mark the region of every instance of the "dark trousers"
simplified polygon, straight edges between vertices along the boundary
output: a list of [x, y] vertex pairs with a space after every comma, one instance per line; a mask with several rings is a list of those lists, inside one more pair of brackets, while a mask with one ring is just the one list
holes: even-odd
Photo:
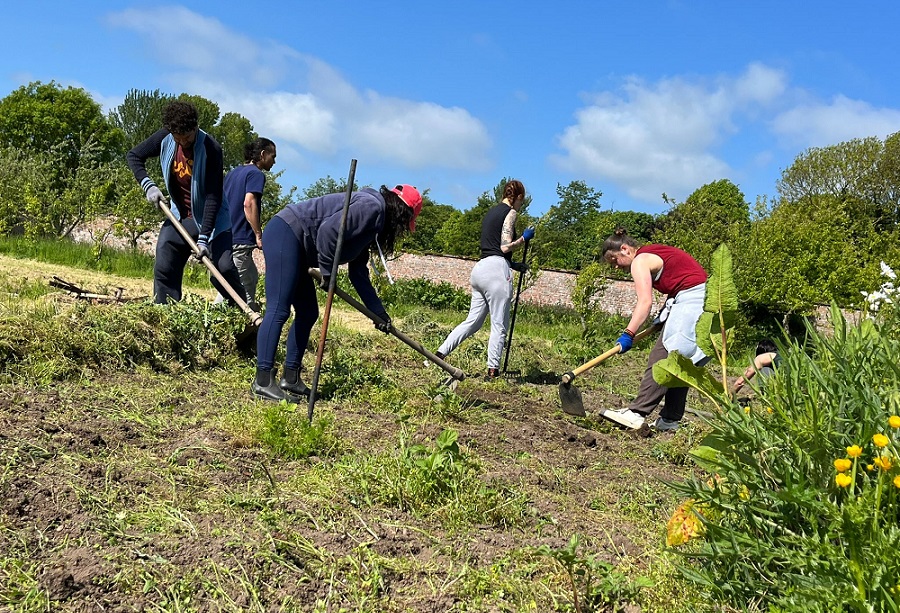
[[685, 387], [677, 388], [669, 388], [661, 386], [653, 379], [652, 368], [654, 364], [668, 356], [668, 351], [663, 344], [663, 335], [660, 334], [650, 354], [647, 367], [644, 373], [637, 396], [628, 407], [633, 411], [646, 417], [650, 415], [661, 401], [665, 398], [665, 403], [659, 417], [673, 421], [680, 421], [684, 415], [689, 388]]
[[265, 283], [266, 310], [257, 338], [257, 367], [261, 370], [272, 370], [281, 333], [293, 307], [295, 315], [294, 321], [288, 333], [285, 367], [299, 371], [312, 328], [317, 320], [319, 312], [314, 281], [308, 274], [309, 260], [299, 241], [286, 222], [276, 216], [267, 223], [263, 232], [263, 251], [266, 266]]
[[[157, 243], [154, 267], [154, 303], [163, 304], [170, 300], [181, 301], [184, 270], [188, 260], [194, 253], [191, 248], [168, 219], [161, 227]], [[242, 299], [246, 301], [246, 295], [232, 259], [232, 235], [230, 231], [217, 234], [209, 246], [213, 263], [229, 284]], [[227, 291], [212, 275], [210, 279], [213, 285], [230, 303], [235, 304]], [[196, 242], [198, 235], [196, 224], [188, 223], [185, 227], [192, 239]]]

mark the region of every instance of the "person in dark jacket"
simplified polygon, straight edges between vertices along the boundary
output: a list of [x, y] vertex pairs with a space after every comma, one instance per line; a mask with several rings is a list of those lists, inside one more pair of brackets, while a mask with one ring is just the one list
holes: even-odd
[[[223, 156], [221, 146], [209, 135], [199, 128], [196, 108], [188, 102], [172, 101], [163, 109], [163, 127], [127, 153], [127, 163], [149, 202], [157, 206], [166, 201], [163, 193], [147, 173], [146, 162], [149, 158], [159, 157], [166, 189], [170, 196], [170, 209], [197, 244], [242, 299], [247, 299], [232, 259], [232, 237], [228, 206], [223, 200]], [[160, 229], [154, 265], [154, 302], [159, 303], [181, 299], [184, 268], [193, 251], [167, 218]], [[211, 276], [212, 285], [225, 297], [229, 293]]]
[[[265, 289], [267, 307], [257, 338], [257, 372], [250, 389], [253, 396], [274, 401], [285, 399], [295, 401], [310, 392], [299, 374], [312, 327], [318, 318], [318, 305], [314, 280], [308, 273], [309, 268], [318, 267], [323, 277], [322, 288], [329, 286], [346, 193], [336, 193], [285, 206], [269, 221], [263, 232], [263, 252], [266, 264]], [[387, 323], [376, 327], [384, 332], [390, 332], [390, 319], [369, 278], [368, 262], [370, 250], [376, 248], [385, 253], [392, 253], [396, 239], [406, 232], [415, 231], [415, 221], [422, 207], [422, 197], [414, 186], [398, 185], [393, 188], [382, 187], [378, 190], [366, 188], [351, 194], [340, 257], [340, 264], [348, 264], [349, 278], [364, 305]], [[295, 315], [288, 337], [283, 377], [277, 382], [274, 360], [281, 333], [292, 308]]]
[[523, 233], [522, 237], [516, 238], [515, 228], [518, 212], [523, 205], [526, 193], [521, 181], [511, 180], [505, 185], [501, 202], [490, 209], [482, 220], [481, 239], [481, 257], [473, 268], [470, 277], [472, 299], [468, 316], [446, 338], [435, 353], [441, 358], [446, 357], [465, 340], [481, 329], [489, 314], [491, 321], [487, 360], [487, 378], [498, 376], [510, 318], [510, 306], [512, 295], [511, 257], [514, 251], [524, 246], [534, 235], [534, 228], [529, 227]]

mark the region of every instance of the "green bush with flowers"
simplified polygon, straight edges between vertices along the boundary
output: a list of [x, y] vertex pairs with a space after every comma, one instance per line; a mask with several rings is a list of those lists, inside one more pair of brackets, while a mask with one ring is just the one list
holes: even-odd
[[874, 299], [867, 295], [868, 316], [857, 323], [847, 322], [836, 307], [831, 308], [832, 336], [809, 330], [805, 345], [785, 340], [778, 349], [782, 362], [773, 376], [756, 385], [756, 401], [747, 407], [739, 406], [720, 384], [716, 397], [707, 385], [703, 396], [714, 398], [720, 410], [707, 420], [711, 432], [692, 455], [704, 473], [672, 486], [688, 500], [670, 521], [670, 544], [681, 544], [683, 574], [707, 592], [711, 599], [748, 611], [900, 611], [900, 309], [894, 309], [893, 271], [883, 265], [886, 281]]

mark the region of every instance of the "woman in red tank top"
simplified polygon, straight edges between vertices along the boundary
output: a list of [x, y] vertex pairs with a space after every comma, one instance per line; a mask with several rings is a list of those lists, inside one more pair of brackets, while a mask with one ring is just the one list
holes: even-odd
[[665, 403], [658, 419], [650, 425], [657, 430], [676, 430], [685, 411], [688, 388], [667, 388], [657, 384], [652, 375], [652, 365], [668, 356], [670, 351], [677, 351], [697, 365], [704, 365], [709, 359], [696, 344], [696, 323], [703, 311], [707, 274], [700, 264], [685, 251], [671, 246], [652, 244], [640, 247], [624, 228], [620, 228], [603, 243], [602, 256], [612, 266], [629, 272], [633, 278], [637, 301], [628, 325], [617, 341], [623, 354], [631, 348], [634, 335], [649, 318], [653, 302], [653, 289], [666, 294], [666, 305], [654, 321], [662, 325], [662, 331], [651, 353], [637, 396], [627, 409], [602, 411], [601, 415], [617, 423], [633, 429], [639, 429], [664, 397]]

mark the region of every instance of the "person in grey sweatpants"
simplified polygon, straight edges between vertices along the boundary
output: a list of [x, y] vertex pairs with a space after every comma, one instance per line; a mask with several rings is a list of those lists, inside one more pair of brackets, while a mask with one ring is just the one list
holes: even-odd
[[489, 314], [491, 321], [491, 329], [488, 346], [487, 367], [487, 377], [492, 378], [498, 376], [509, 323], [512, 292], [511, 257], [513, 252], [532, 239], [534, 235], [534, 228], [528, 227], [520, 238], [515, 237], [515, 223], [525, 198], [525, 188], [521, 181], [511, 180], [505, 185], [502, 201], [488, 211], [482, 222], [481, 243], [481, 258], [473, 268], [470, 278], [472, 298], [467, 318], [452, 331], [435, 353], [443, 360], [466, 339], [481, 329]]

